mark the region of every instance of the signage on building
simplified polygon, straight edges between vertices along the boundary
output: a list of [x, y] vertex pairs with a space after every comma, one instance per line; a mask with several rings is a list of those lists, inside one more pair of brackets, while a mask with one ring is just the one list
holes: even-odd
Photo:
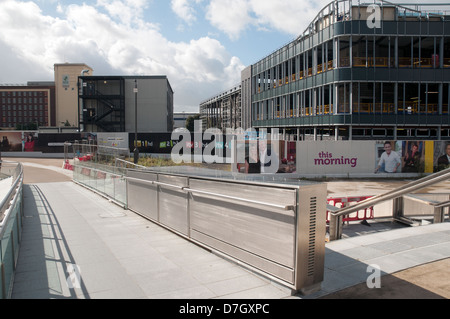
[[63, 75], [62, 78], [62, 86], [65, 87], [69, 87], [69, 75]]

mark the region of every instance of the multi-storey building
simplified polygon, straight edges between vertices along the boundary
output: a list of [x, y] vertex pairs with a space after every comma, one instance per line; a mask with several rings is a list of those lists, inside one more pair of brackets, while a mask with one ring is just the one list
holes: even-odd
[[202, 122], [203, 129], [212, 128], [217, 128], [225, 132], [227, 128], [235, 129], [240, 128], [242, 124], [241, 119], [241, 88], [239, 84], [231, 89], [200, 103], [200, 118]]
[[166, 76], [79, 76], [78, 80], [79, 120], [81, 131], [96, 132], [148, 132], [171, 132], [173, 128], [173, 97], [174, 93]]
[[311, 138], [319, 139], [326, 135], [333, 139], [450, 139], [450, 10], [450, 6], [431, 7], [425, 3], [412, 6], [391, 4], [385, 1], [363, 4], [359, 1], [343, 0], [332, 2], [319, 12], [303, 34], [295, 40], [252, 65], [250, 70], [243, 70], [242, 83], [250, 83], [250, 89], [242, 91], [243, 113], [248, 113], [245, 109], [250, 108], [252, 128], [280, 128], [303, 139]]
[[55, 125], [55, 86], [53, 82], [28, 82], [28, 85], [1, 85], [0, 88], [0, 126], [5, 129], [27, 128], [34, 127]]

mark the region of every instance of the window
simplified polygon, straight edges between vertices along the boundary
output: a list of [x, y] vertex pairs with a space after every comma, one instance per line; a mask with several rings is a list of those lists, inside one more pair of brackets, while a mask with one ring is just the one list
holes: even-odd
[[340, 113], [350, 113], [350, 109], [349, 105], [350, 99], [350, 84], [348, 83], [342, 83], [337, 85], [338, 87], [338, 95], [337, 112]]
[[443, 59], [444, 67], [445, 68], [450, 68], [450, 37], [444, 37], [444, 49], [443, 47], [444, 55]]
[[370, 62], [368, 61], [367, 54], [367, 46], [366, 37], [364, 36], [353, 36], [352, 39], [352, 59], [353, 67], [366, 67], [370, 66]]
[[439, 67], [439, 58], [437, 54], [435, 54], [435, 41], [434, 37], [422, 37], [421, 39], [421, 43], [420, 50], [421, 48], [420, 57], [420, 67], [425, 68], [430, 68]]
[[383, 104], [382, 110], [383, 108], [383, 113], [387, 114], [391, 114], [395, 113], [395, 84], [393, 83], [383, 83], [383, 92], [382, 96]]
[[331, 40], [327, 42], [326, 41], [326, 45], [325, 50], [326, 50], [325, 57], [325, 61], [327, 68], [327, 70], [333, 69], [333, 59], [334, 61], [333, 52], [333, 41]]
[[309, 50], [307, 53], [307, 75], [309, 76], [313, 75], [313, 54], [312, 50]]
[[405, 110], [405, 114], [416, 114], [418, 111], [418, 107], [420, 102], [419, 95], [419, 85], [416, 83], [405, 83], [405, 90], [404, 94], [405, 96], [404, 100]]
[[360, 104], [359, 102], [360, 109], [359, 111], [363, 113], [372, 113], [375, 111], [374, 108], [374, 84], [371, 82], [362, 82], [361, 81], [359, 90]]
[[391, 37], [375, 37], [374, 63], [375, 67], [395, 67], [395, 53], [394, 46], [390, 38]]
[[350, 65], [350, 43], [349, 38], [348, 36], [344, 36], [339, 38], [339, 67], [349, 67]]
[[443, 86], [443, 92], [442, 97], [443, 95], [442, 102], [442, 114], [449, 114], [449, 103], [450, 105], [449, 98], [449, 83], [444, 83]]
[[412, 54], [411, 37], [398, 37], [398, 66], [401, 68], [410, 68], [412, 64]]
[[317, 71], [316, 69], [317, 74], [322, 73], [326, 68], [326, 67], [323, 63], [323, 44], [322, 44], [318, 46], [317, 47], [315, 51], [316, 51], [316, 57]]
[[374, 111], [375, 113], [380, 114], [383, 112], [382, 97], [382, 83], [378, 82], [375, 82], [374, 86], [375, 90], [375, 92], [374, 99], [375, 97]]

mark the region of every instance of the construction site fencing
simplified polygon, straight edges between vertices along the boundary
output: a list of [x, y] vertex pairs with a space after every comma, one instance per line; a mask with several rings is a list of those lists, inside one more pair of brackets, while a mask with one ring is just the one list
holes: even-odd
[[[327, 198], [327, 204], [333, 206], [337, 208], [342, 208], [350, 206], [367, 199], [371, 198], [373, 196], [356, 196], [354, 197], [337, 197]], [[362, 209], [358, 210], [347, 215], [343, 217], [343, 222], [347, 222], [369, 220], [374, 219], [374, 207], [372, 206]], [[330, 210], [327, 210], [327, 223], [331, 222], [330, 221]]]
[[116, 164], [117, 159], [125, 159], [130, 158], [130, 150], [127, 148], [120, 148], [87, 143], [67, 142], [64, 145], [64, 168], [72, 170], [74, 169], [74, 165], [80, 166], [92, 169], [97, 169], [110, 172], [116, 174], [124, 174], [126, 167], [121, 166]]
[[124, 177], [127, 168], [122, 166], [116, 166], [116, 160], [130, 158], [130, 153], [129, 149], [98, 145], [90, 143], [75, 143], [66, 142], [64, 147], [65, 151], [64, 168], [68, 169], [73, 171], [73, 180], [78, 183], [92, 190], [113, 200], [122, 206], [127, 207], [126, 194], [127, 190], [126, 185], [126, 181]]
[[89, 167], [84, 163], [76, 162], [73, 167], [73, 178], [74, 182], [78, 183], [92, 190], [113, 200], [121, 206], [127, 209], [127, 188], [125, 176], [119, 172], [114, 172], [105, 170], [105, 166], [101, 167]]

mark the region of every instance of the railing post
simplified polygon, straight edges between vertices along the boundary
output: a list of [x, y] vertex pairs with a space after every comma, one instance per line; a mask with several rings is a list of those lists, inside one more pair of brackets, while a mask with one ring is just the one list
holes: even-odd
[[342, 215], [338, 216], [336, 216], [331, 213], [330, 214], [329, 232], [330, 234], [330, 241], [341, 239], [342, 235], [343, 225], [343, 217]]
[[434, 216], [433, 223], [443, 223], [444, 221], [445, 216], [444, 215], [444, 211], [445, 207], [434, 207]]
[[404, 217], [403, 207], [404, 207], [403, 195], [399, 197], [393, 199], [392, 217], [395, 219], [400, 219]]

